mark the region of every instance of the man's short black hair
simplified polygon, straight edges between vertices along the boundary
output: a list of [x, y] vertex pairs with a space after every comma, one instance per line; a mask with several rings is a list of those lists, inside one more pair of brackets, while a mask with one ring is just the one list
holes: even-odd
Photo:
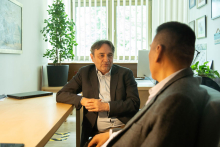
[[92, 45], [90, 50], [93, 55], [94, 55], [94, 51], [95, 49], [99, 50], [103, 44], [105, 44], [109, 45], [109, 46], [112, 50], [113, 54], [115, 50], [115, 48], [111, 41], [107, 40], [99, 40], [97, 41]]
[[182, 23], [176, 22], [166, 22], [168, 23], [164, 23], [158, 27], [156, 31], [157, 35], [156, 36], [161, 33], [165, 33], [167, 41], [168, 40], [169, 40], [169, 44], [167, 50], [167, 55], [171, 57], [171, 56], [175, 56], [174, 58], [178, 59], [179, 62], [180, 60], [183, 64], [185, 63], [188, 65], [190, 65], [193, 59], [195, 50], [195, 39], [196, 39], [194, 31], [187, 25]]

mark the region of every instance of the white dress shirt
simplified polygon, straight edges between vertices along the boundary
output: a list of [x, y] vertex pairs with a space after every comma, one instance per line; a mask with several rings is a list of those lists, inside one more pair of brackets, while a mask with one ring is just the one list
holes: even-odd
[[[99, 82], [99, 98], [100, 98], [102, 102], [107, 102], [111, 101], [110, 94], [110, 87], [111, 73], [111, 69], [109, 72], [104, 75], [99, 71], [97, 69], [97, 74]], [[108, 129], [112, 127], [118, 127], [124, 125], [121, 121], [116, 118], [108, 118], [108, 112], [104, 111], [105, 112], [99, 112], [98, 114], [97, 123], [97, 127], [99, 131], [99, 132], [103, 132]], [[109, 107], [110, 109], [110, 104]]]

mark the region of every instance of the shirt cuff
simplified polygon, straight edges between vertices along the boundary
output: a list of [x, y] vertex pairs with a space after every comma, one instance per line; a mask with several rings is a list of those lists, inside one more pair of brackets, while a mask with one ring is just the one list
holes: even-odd
[[109, 104], [108, 102], [109, 110], [108, 112], [110, 112], [110, 102]]
[[109, 138], [111, 136], [113, 131], [112, 130], [111, 128], [109, 131]]
[[108, 103], [109, 109], [109, 111], [107, 111], [107, 115], [109, 118], [110, 110], [110, 103]]
[[80, 101], [80, 105], [82, 105], [81, 102], [84, 97], [82, 97]]

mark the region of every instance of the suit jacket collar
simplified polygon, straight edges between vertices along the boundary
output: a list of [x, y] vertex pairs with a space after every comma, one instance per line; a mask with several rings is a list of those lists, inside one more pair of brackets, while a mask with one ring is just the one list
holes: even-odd
[[94, 91], [95, 98], [98, 99], [99, 99], [99, 84], [97, 75], [96, 70], [95, 64], [94, 67], [90, 69], [90, 76], [89, 76], [93, 91]]
[[110, 89], [110, 96], [112, 101], [116, 100], [115, 99], [115, 95], [118, 82], [118, 70], [117, 66], [113, 65], [111, 70], [111, 74]]
[[155, 101], [158, 96], [159, 95], [168, 87], [173, 83], [178, 80], [186, 76], [193, 75], [193, 72], [190, 67], [185, 69], [184, 69], [181, 71], [166, 83], [163, 87], [164, 88], [161, 88], [154, 98], [152, 98], [154, 99], [150, 101], [146, 106], [148, 106], [148, 107], [152, 105]]
[[[178, 80], [184, 77], [188, 76], [193, 75], [193, 72], [190, 67], [188, 68], [187, 68], [183, 70], [175, 76], [169, 81], [165, 84], [163, 88], [161, 88], [161, 89], [153, 99], [152, 97], [152, 100], [139, 111], [126, 125], [124, 128], [118, 135], [122, 135], [124, 131], [125, 132], [128, 128], [129, 129], [131, 125], [142, 117], [142, 116], [152, 105], [156, 100], [161, 93], [168, 87], [173, 83]], [[118, 137], [114, 137], [116, 138], [111, 141], [110, 142], [108, 146], [111, 145], [113, 144], [110, 144], [114, 142], [114, 140]]]
[[143, 113], [149, 109], [156, 100], [159, 95], [173, 83], [178, 80], [184, 77], [188, 76], [193, 75], [193, 72], [191, 68], [190, 67], [183, 70], [180, 72], [169, 81], [165, 84], [163, 88], [161, 88], [161, 90], [157, 93], [155, 97], [153, 98], [152, 99], [147, 105], [143, 107], [143, 112], [141, 113]]

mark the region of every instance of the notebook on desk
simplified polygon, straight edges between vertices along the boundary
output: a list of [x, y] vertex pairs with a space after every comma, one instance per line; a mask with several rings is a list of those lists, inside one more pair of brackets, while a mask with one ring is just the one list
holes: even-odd
[[21, 99], [31, 98], [45, 96], [52, 95], [53, 93], [52, 92], [42, 91], [35, 91], [31, 92], [27, 92], [21, 93], [12, 94], [8, 94], [7, 96], [12, 98]]

